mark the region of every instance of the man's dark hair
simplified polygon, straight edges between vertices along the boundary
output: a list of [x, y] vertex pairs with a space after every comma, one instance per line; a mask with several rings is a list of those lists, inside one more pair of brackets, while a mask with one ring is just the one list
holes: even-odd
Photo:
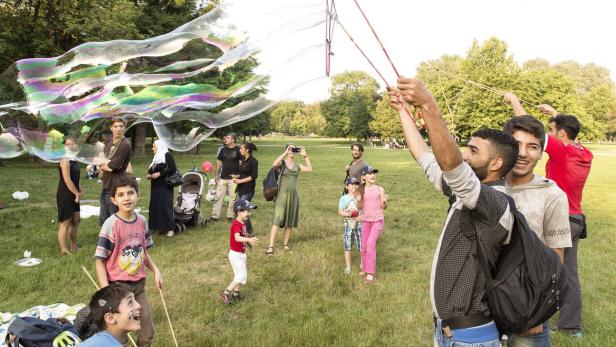
[[113, 124], [120, 122], [124, 124], [125, 127], [127, 124], [126, 120], [125, 120], [121, 117], [116, 116], [111, 119], [110, 126], [113, 126]]
[[351, 145], [351, 149], [353, 149], [353, 147], [358, 147], [358, 150], [363, 153], [364, 152], [364, 148], [362, 144], [360, 143], [354, 143]]
[[545, 130], [543, 124], [533, 117], [528, 115], [524, 115], [522, 116], [514, 117], [505, 123], [503, 130], [504, 133], [511, 135], [516, 131], [523, 131], [529, 133], [535, 137], [539, 140], [542, 148], [544, 147], [545, 137]]
[[116, 192], [117, 188], [122, 187], [129, 186], [135, 189], [135, 190], [138, 194], [138, 184], [135, 178], [131, 176], [122, 176], [115, 178], [115, 179], [111, 186], [111, 196], [114, 197]]
[[113, 283], [99, 290], [93, 295], [89, 305], [90, 312], [88, 315], [87, 319], [95, 325], [100, 330], [105, 330], [106, 326], [104, 318], [106, 313], [119, 313], [119, 308], [121, 301], [129, 295], [132, 291], [126, 284], [120, 283]]
[[517, 160], [519, 149], [517, 141], [510, 135], [499, 130], [487, 128], [484, 128], [477, 131], [470, 136], [477, 137], [489, 141], [492, 145], [492, 149], [495, 156], [500, 157], [503, 161], [503, 166], [499, 172], [501, 177], [504, 177], [514, 166]]
[[579, 133], [581, 128], [581, 125], [576, 116], [570, 115], [560, 114], [556, 116], [549, 119], [549, 123], [554, 122], [557, 130], [564, 130], [570, 140], [574, 140]]

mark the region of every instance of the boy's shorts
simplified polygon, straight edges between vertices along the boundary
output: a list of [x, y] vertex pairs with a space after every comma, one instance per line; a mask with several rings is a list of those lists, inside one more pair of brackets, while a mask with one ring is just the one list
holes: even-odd
[[357, 223], [357, 225], [351, 229], [345, 222], [344, 229], [343, 242], [343, 246], [345, 251], [351, 251], [353, 242], [353, 240], [358, 250], [361, 251], [361, 223]]
[[247, 278], [247, 258], [245, 253], [237, 252], [230, 249], [228, 257], [234, 273], [234, 277], [233, 281], [242, 284], [246, 284]]

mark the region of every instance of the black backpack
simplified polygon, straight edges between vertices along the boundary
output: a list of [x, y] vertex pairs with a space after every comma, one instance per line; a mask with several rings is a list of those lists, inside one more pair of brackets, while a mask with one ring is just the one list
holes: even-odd
[[18, 317], [9, 325], [7, 339], [10, 334], [15, 335], [15, 339], [11, 346], [38, 347], [61, 347], [76, 346], [82, 342], [77, 335], [77, 332], [72, 324], [67, 320], [62, 320], [54, 318], [43, 320], [31, 317]]
[[281, 177], [285, 169], [286, 165], [283, 161], [280, 166], [280, 169], [276, 167], [271, 168], [266, 176], [263, 181], [263, 194], [266, 201], [275, 201], [277, 196], [278, 191]]
[[560, 261], [559, 255], [543, 243], [535, 233], [530, 228], [525, 218], [517, 209], [515, 203], [511, 197], [505, 195], [509, 202], [514, 221], [511, 239], [508, 245], [503, 246], [496, 262], [495, 268], [492, 272], [480, 244], [477, 240], [477, 235], [472, 211], [464, 207], [462, 211], [462, 229], [466, 237], [473, 242], [473, 255], [478, 258], [487, 281], [486, 289], [488, 304], [491, 314], [501, 334], [523, 333], [534, 327], [544, 323], [560, 308], [561, 299], [565, 297], [568, 288], [566, 272]]

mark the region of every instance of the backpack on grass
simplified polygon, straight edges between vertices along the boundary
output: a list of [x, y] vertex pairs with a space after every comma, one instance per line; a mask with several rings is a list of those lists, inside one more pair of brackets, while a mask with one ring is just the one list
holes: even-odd
[[18, 317], [9, 325], [7, 339], [11, 334], [16, 336], [13, 343], [7, 345], [16, 347], [20, 346], [27, 347], [61, 347], [76, 346], [82, 342], [77, 335], [77, 332], [72, 324], [68, 320], [62, 319], [50, 318], [43, 320], [32, 317]]
[[514, 222], [509, 244], [503, 246], [496, 262], [495, 268], [491, 270], [480, 243], [477, 238], [477, 234], [472, 211], [465, 207], [462, 211], [462, 229], [466, 237], [473, 242], [473, 255], [478, 258], [487, 281], [486, 291], [490, 312], [500, 332], [504, 334], [514, 333], [518, 334], [526, 332], [531, 328], [544, 323], [560, 308], [560, 304], [568, 289], [566, 272], [560, 261], [559, 255], [553, 250], [544, 244], [529, 226], [525, 218], [517, 209], [515, 203], [511, 197], [505, 195], [508, 199], [511, 211], [514, 217]]

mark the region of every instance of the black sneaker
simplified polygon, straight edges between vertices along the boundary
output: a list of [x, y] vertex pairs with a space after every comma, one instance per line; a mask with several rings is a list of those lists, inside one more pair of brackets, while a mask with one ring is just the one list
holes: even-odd
[[228, 292], [225, 290], [224, 290], [220, 292], [220, 297], [222, 301], [226, 304], [233, 304], [233, 302], [232, 293]]
[[234, 301], [236, 300], [240, 301], [238, 300], [242, 300], [245, 298], [241, 295], [240, 291], [233, 291], [232, 293], [232, 297]]

